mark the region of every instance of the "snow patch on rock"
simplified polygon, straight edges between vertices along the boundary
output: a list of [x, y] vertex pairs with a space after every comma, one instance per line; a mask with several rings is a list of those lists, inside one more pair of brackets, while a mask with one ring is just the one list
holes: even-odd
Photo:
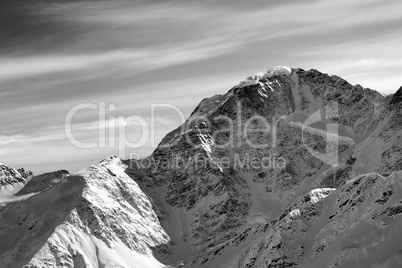
[[289, 67], [285, 66], [277, 66], [270, 68], [265, 72], [258, 72], [253, 75], [248, 77], [245, 79], [241, 80], [238, 86], [242, 87], [259, 84], [260, 83], [265, 84], [266, 80], [274, 76], [283, 76], [281, 75], [290, 76], [292, 71], [293, 70]]
[[277, 75], [284, 75], [288, 76], [290, 75], [292, 71], [290, 67], [284, 66], [276, 66], [269, 69], [268, 69], [266, 73], [268, 76], [269, 77]]
[[331, 188], [318, 188], [320, 189], [315, 189], [311, 191], [310, 191], [309, 195], [311, 199], [311, 203], [313, 204], [317, 203], [321, 200], [326, 197], [331, 193], [337, 189]]

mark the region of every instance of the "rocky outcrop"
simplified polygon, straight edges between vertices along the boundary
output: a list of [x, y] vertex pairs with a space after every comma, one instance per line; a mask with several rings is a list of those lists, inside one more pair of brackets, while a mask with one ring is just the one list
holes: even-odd
[[398, 91], [394, 94], [389, 104], [390, 105], [397, 105], [401, 103], [402, 101], [402, 86], [401, 86]]

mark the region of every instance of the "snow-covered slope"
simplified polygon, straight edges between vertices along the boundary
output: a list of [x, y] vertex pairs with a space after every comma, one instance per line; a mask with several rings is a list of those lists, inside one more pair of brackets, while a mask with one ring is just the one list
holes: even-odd
[[0, 245], [0, 267], [60, 267], [165, 267], [152, 256], [152, 251], [163, 250], [169, 238], [161, 227], [152, 206], [150, 199], [141, 191], [136, 183], [125, 174], [126, 167], [119, 158], [112, 157], [101, 162], [80, 173], [65, 177], [27, 199], [11, 202], [5, 207], [0, 208], [0, 235], [2, 243]]
[[[20, 184], [0, 206], [0, 241], [8, 241], [0, 244], [0, 267], [153, 267], [371, 267], [400, 267], [402, 246], [392, 235], [400, 232], [401, 181], [402, 159], [402, 117], [401, 88], [392, 96], [385, 97], [373, 90], [351, 85], [340, 77], [327, 75], [315, 70], [308, 71], [280, 66], [247, 78], [224, 94], [202, 100], [185, 123], [165, 136], [151, 156], [140, 160], [122, 160], [113, 156], [77, 174], [70, 175], [62, 171], [35, 176], [30, 180], [13, 179]], [[263, 119], [268, 122], [269, 128], [264, 125]], [[260, 164], [255, 165], [255, 159], [260, 160]]]

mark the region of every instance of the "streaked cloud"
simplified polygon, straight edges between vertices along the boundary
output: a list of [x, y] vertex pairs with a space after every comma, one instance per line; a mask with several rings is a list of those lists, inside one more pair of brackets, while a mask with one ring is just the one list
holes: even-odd
[[[16, 0], [1, 2], [1, 23], [6, 26], [0, 34], [2, 45], [0, 49], [0, 122], [2, 126], [0, 130], [0, 161], [16, 166], [25, 166], [40, 172], [55, 168], [80, 169], [110, 154], [117, 154], [112, 148], [88, 150], [79, 150], [66, 141], [62, 127], [66, 115], [71, 108], [83, 102], [97, 103], [104, 101], [117, 105], [114, 115], [128, 116], [135, 114], [148, 118], [150, 104], [164, 102], [177, 105], [187, 117], [201, 99], [219, 93], [224, 93], [240, 80], [258, 71], [265, 70], [274, 65], [286, 65], [307, 69], [314, 68], [344, 77], [351, 82], [392, 94], [402, 83], [399, 75], [402, 71], [400, 56], [402, 19], [400, 15], [402, 3], [390, 0], [326, 1], [307, 0], [299, 1], [260, 0], [244, 1], [236, 0], [176, 1], [82, 1]], [[81, 138], [91, 140], [96, 131], [98, 116], [95, 110], [78, 114], [75, 120], [76, 132]], [[172, 112], [159, 114], [158, 140], [179, 124]], [[143, 154], [150, 153], [152, 148], [148, 146], [140, 149]]]
[[22, 77], [44, 75], [59, 72], [64, 72], [89, 69], [91, 71], [96, 71], [103, 68], [118, 67], [130, 68], [130, 74], [155, 70], [166, 67], [201, 60], [231, 52], [236, 48], [233, 45], [229, 46], [222, 44], [209, 44], [205, 42], [201, 44], [189, 44], [176, 48], [152, 50], [123, 50], [111, 51], [90, 55], [80, 54], [82, 55], [48, 55], [31, 57], [15, 58], [0, 58], [0, 78], [5, 79], [16, 79]]

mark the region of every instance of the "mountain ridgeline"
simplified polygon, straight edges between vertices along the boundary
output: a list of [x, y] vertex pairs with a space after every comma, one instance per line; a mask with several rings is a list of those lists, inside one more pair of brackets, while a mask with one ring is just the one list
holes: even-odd
[[402, 86], [395, 94], [384, 96], [374, 90], [351, 84], [337, 76], [330, 76], [315, 70], [292, 69], [287, 67], [274, 67], [265, 72], [248, 77], [226, 93], [203, 99], [183, 125], [167, 134], [149, 157], [139, 160], [110, 157], [76, 174], [70, 174], [63, 170], [35, 176], [30, 172], [0, 165], [0, 267], [278, 267], [402, 267], [402, 242], [397, 236], [402, 230]]

